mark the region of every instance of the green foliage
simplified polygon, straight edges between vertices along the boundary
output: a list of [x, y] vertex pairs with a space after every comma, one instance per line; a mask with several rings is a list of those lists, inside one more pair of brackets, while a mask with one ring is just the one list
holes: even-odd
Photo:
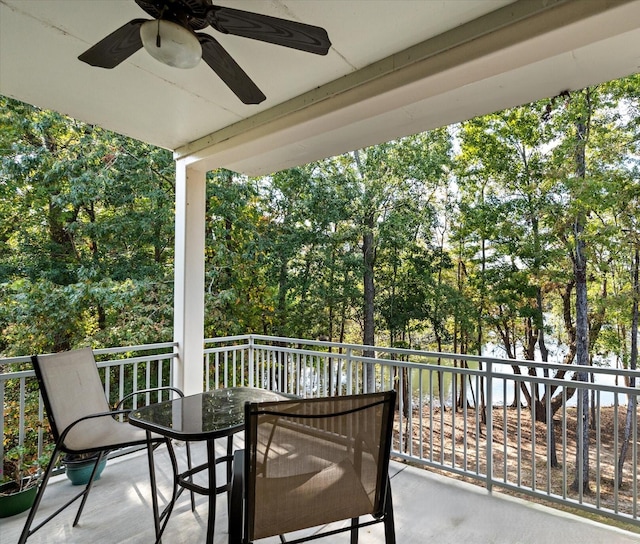
[[[631, 249], [638, 239], [639, 76], [635, 76], [595, 88], [491, 114], [451, 127], [401, 139], [256, 179], [221, 170], [209, 174], [207, 188], [205, 336], [216, 336], [251, 332], [361, 342], [369, 314], [373, 316], [378, 341], [446, 350], [479, 350], [489, 336], [509, 340], [511, 352], [530, 348], [542, 332], [563, 343], [571, 337], [561, 294], [572, 282], [573, 224], [578, 213], [585, 216], [583, 237], [590, 266], [589, 297], [594, 352], [604, 355], [624, 349], [629, 322]], [[58, 350], [83, 345], [105, 346], [171, 339], [172, 331], [174, 169], [169, 152], [0, 97], [0, 300], [1, 351], [6, 355]], [[587, 94], [590, 113], [584, 177], [575, 177], [576, 121], [584, 115]], [[373, 286], [374, 298], [365, 299], [365, 286]]]
[[0, 97], [0, 110], [2, 116], [0, 178], [2, 224], [0, 258], [0, 325], [3, 331], [1, 350], [7, 355], [64, 350], [89, 343], [95, 346], [171, 339], [172, 297], [173, 163], [169, 153], [51, 112], [41, 110]]

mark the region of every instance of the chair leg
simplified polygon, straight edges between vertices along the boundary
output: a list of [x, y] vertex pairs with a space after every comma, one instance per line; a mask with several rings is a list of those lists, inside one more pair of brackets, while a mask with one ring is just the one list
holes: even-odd
[[385, 512], [384, 516], [385, 538], [385, 544], [396, 544], [394, 516], [393, 513], [392, 496], [390, 482], [387, 482], [387, 489], [385, 501]]
[[94, 477], [99, 465], [104, 458], [108, 452], [103, 450], [99, 455], [93, 468], [87, 484], [85, 488], [81, 502], [72, 526], [75, 527], [78, 523], [83, 510], [94, 482]]
[[[190, 444], [187, 440], [185, 443], [186, 450], [188, 471], [191, 471], [192, 467], [192, 461]], [[195, 494], [193, 490], [190, 490], [191, 510], [195, 513]]]
[[18, 542], [18, 544], [24, 544], [29, 536], [50, 519], [51, 517], [46, 519], [43, 523], [38, 526], [32, 532], [30, 529], [33, 522], [40, 503], [49, 479], [51, 475], [56, 462], [62, 450], [56, 448], [53, 452], [48, 466], [45, 471], [42, 482], [40, 484], [33, 504], [30, 510]]
[[[149, 474], [152, 505], [154, 520], [154, 527], [157, 543], [160, 539], [161, 535], [160, 526], [160, 517], [158, 503], [154, 458], [153, 457], [155, 448], [151, 441], [151, 436], [149, 431], [147, 431], [147, 453]], [[169, 449], [171, 446], [167, 438], [166, 443]]]
[[359, 534], [359, 518], [352, 518], [351, 523], [351, 535], [350, 544], [358, 544]]
[[209, 439], [206, 441], [208, 468], [208, 483], [209, 487], [208, 506], [208, 510], [207, 533], [206, 542], [213, 542], [214, 536], [214, 531], [216, 512], [216, 499], [217, 495], [216, 472], [215, 439]]
[[[156, 534], [156, 544], [160, 544], [162, 536], [167, 525], [172, 511], [179, 494], [179, 484], [178, 477], [179, 473], [177, 459], [172, 444], [171, 439], [166, 438], [164, 442], [166, 444], [172, 468], [173, 482], [171, 498], [161, 514], [159, 512], [155, 471], [155, 466], [153, 458], [153, 450], [150, 446], [148, 450], [150, 476]], [[148, 440], [150, 440], [150, 432], [147, 431]]]
[[234, 435], [230, 434], [227, 438], [226, 461], [225, 463], [226, 467], [226, 478], [227, 494], [227, 498], [230, 499], [231, 482], [233, 469], [232, 465], [233, 461], [234, 452], [233, 447], [233, 443]]
[[232, 477], [230, 483], [230, 493], [228, 505], [228, 522], [229, 544], [241, 544], [247, 541], [249, 535], [243, 535], [244, 531], [244, 498], [243, 496], [244, 484], [243, 480], [244, 476], [244, 452], [240, 451], [235, 454], [233, 461]]

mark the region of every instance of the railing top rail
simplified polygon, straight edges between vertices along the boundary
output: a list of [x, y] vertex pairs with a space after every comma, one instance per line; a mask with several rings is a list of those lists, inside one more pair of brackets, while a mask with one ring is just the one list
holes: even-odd
[[248, 335], [239, 335], [219, 337], [209, 338], [204, 338], [204, 344], [215, 342], [219, 343], [228, 342], [245, 341], [249, 341], [253, 335]]
[[[352, 350], [381, 352], [398, 355], [423, 357], [443, 359], [473, 361], [480, 363], [489, 363], [536, 368], [563, 369], [572, 368], [576, 366], [558, 362], [531, 361], [524, 359], [507, 359], [503, 357], [499, 357], [484, 355], [475, 355], [456, 353], [451, 353], [379, 346], [370, 346], [363, 344], [348, 344], [336, 342], [328, 342], [324, 340], [309, 340], [277, 336], [270, 336], [258, 334], [250, 334], [243, 337], [234, 337], [238, 339], [253, 342], [257, 341], [299, 344], [312, 346], [335, 347]], [[635, 376], [640, 375], [640, 370], [621, 369], [598, 366], [590, 366], [589, 369], [599, 369], [606, 373], [627, 373]], [[218, 341], [215, 338], [206, 341]], [[272, 346], [275, 348], [280, 346]]]
[[[94, 349], [94, 353], [100, 355], [126, 352], [131, 351], [146, 351], [158, 349], [167, 349], [176, 347], [179, 343], [172, 341], [171, 341], [148, 344], [143, 344]], [[31, 362], [31, 355], [23, 355], [23, 356], [0, 358], [0, 365], [28, 363]]]
[[0, 374], [4, 373], [4, 367], [11, 365], [28, 363], [32, 362], [30, 356], [21, 356], [17, 357], [12, 357], [0, 359]]
[[222, 352], [239, 351], [249, 348], [249, 344], [236, 344], [234, 345], [230, 345], [211, 347], [205, 347], [204, 352], [206, 354]]
[[21, 370], [23, 371], [9, 372], [0, 372], [0, 376], [1, 380], [0, 381], [10, 379], [17, 379], [31, 377], [35, 375], [35, 372], [32, 370]]
[[[640, 378], [640, 370], [594, 366], [583, 368], [576, 365], [568, 365], [564, 363], [553, 363], [516, 359], [510, 359], [462, 354], [458, 354], [364, 345], [360, 344], [345, 344], [316, 340], [309, 340], [286, 337], [275, 337], [264, 335], [243, 335], [245, 336], [225, 337], [224, 341], [247, 341], [247, 344], [229, 347], [229, 349], [245, 347], [251, 345], [258, 348], [263, 344], [254, 344], [255, 341], [262, 342], [273, 342], [313, 346], [341, 348], [343, 352], [320, 352], [308, 349], [277, 345], [263, 346], [275, 351], [336, 358], [344, 358], [348, 357], [352, 360], [382, 364], [390, 364], [390, 360], [382, 357], [368, 357], [353, 353], [353, 351], [370, 351], [407, 357], [417, 357], [431, 359], [460, 360], [479, 363], [512, 367], [515, 366], [529, 368], [555, 370], [562, 370], [572, 372], [579, 370], [593, 374], [597, 374], [632, 377]], [[409, 368], [423, 368], [431, 363], [415, 361], [392, 360], [392, 364]], [[221, 349], [215, 348], [206, 348], [206, 352], [223, 351], [223, 346]], [[458, 369], [462, 372], [476, 373], [475, 369]], [[222, 341], [214, 338], [205, 340], [208, 343]], [[499, 370], [494, 368], [493, 372], [501, 374]], [[348, 355], [344, 350], [351, 350]], [[508, 376], [512, 373], [503, 373]]]
[[161, 353], [163, 354], [148, 355], [133, 357], [129, 357], [125, 359], [113, 359], [105, 360], [97, 362], [97, 367], [118, 366], [129, 365], [142, 362], [153, 361], [158, 359], [162, 359], [164, 360], [177, 358], [178, 355], [175, 353]]
[[171, 341], [163, 342], [148, 344], [113, 347], [109, 348], [98, 348], [93, 351], [97, 355], [112, 354], [133, 351], [139, 352], [140, 351], [147, 351], [159, 349], [167, 349], [176, 347], [179, 343]]
[[[93, 350], [97, 356], [112, 355], [129, 352], [144, 352], [163, 349], [172, 350], [178, 344], [175, 342], [162, 342], [151, 344], [123, 346], [109, 348], [100, 348]], [[16, 379], [32, 377], [35, 375], [33, 369], [29, 369], [17, 371], [6, 371], [6, 367], [9, 365], [31, 363], [31, 356], [20, 356], [0, 359], [0, 376], [4, 379]], [[123, 359], [109, 359], [97, 361], [98, 367], [102, 367], [124, 365], [155, 360], [159, 358], [166, 359], [170, 359], [177, 358], [177, 354], [173, 351], [167, 351], [169, 352], [134, 356]]]

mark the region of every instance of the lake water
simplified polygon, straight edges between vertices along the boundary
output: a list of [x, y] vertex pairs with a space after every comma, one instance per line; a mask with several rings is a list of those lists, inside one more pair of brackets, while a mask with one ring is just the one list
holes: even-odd
[[[494, 364], [494, 371], [499, 373], [501, 377], [494, 377], [492, 389], [493, 402], [494, 406], [513, 403], [515, 396], [515, 382], [503, 376], [514, 374], [511, 365]], [[412, 369], [412, 389], [415, 396], [419, 396], [421, 384], [423, 397], [428, 397], [431, 393], [436, 399], [438, 396], [438, 371], [421, 371], [417, 369]], [[624, 385], [624, 380], [619, 376], [608, 374], [596, 374], [594, 382], [599, 385], [609, 385], [613, 387], [617, 385]], [[443, 388], [444, 403], [450, 407], [452, 400], [452, 373], [444, 370], [442, 376], [444, 381]], [[616, 392], [600, 391], [599, 400], [601, 406], [612, 406], [615, 402]], [[476, 377], [472, 375], [471, 379], [472, 385], [467, 384], [467, 398], [471, 402], [478, 397]], [[626, 405], [628, 400], [627, 395], [617, 394], [619, 405]], [[575, 382], [570, 380], [572, 373], [568, 373], [565, 379], [567, 386], [575, 387]], [[577, 394], [566, 401], [568, 406], [575, 406], [577, 401]], [[441, 365], [446, 368], [451, 366], [451, 362], [447, 361]], [[520, 397], [521, 403], [526, 400], [521, 393]], [[561, 394], [560, 388], [554, 396]], [[553, 371], [551, 371], [549, 376], [553, 378]], [[431, 379], [434, 383], [432, 391]], [[487, 384], [485, 382], [485, 397]]]

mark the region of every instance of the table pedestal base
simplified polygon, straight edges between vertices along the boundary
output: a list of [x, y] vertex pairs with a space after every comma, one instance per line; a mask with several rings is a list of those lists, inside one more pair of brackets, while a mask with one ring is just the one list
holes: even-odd
[[[221, 493], [226, 492], [229, 499], [233, 454], [233, 435], [228, 435], [227, 440], [227, 451], [225, 456], [216, 458], [215, 445], [215, 439], [206, 440], [207, 454], [207, 462], [179, 474], [177, 462], [172, 446], [168, 443], [168, 448], [174, 475], [173, 491], [171, 501], [160, 514], [157, 499], [157, 487], [155, 475], [155, 467], [152, 450], [148, 449], [151, 486], [154, 518], [156, 533], [156, 544], [160, 544], [162, 535], [165, 529], [176, 501], [185, 489], [191, 492], [192, 511], [196, 510], [193, 496], [193, 492], [208, 496], [208, 514], [206, 543], [213, 544], [214, 536], [216, 509], [216, 496]], [[226, 463], [226, 484], [217, 486], [216, 466], [221, 463]], [[194, 483], [193, 476], [206, 470], [208, 474], [208, 488]]]

